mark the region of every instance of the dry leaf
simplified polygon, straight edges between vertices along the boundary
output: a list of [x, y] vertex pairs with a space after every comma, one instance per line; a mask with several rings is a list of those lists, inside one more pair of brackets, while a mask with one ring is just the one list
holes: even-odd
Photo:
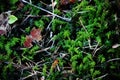
[[4, 12], [0, 14], [0, 35], [3, 35], [7, 33], [8, 30], [9, 32], [11, 28], [8, 22], [8, 14], [10, 14], [10, 12]]
[[52, 64], [52, 68], [54, 69], [57, 65], [59, 62], [59, 60], [57, 58]]
[[33, 46], [32, 43], [32, 38], [30, 36], [26, 36], [26, 39], [24, 43], [24, 47], [29, 48]]
[[30, 33], [30, 35], [31, 35], [33, 40], [39, 41], [42, 40], [41, 31], [40, 29], [33, 28]]
[[34, 41], [38, 41], [42, 40], [41, 31], [40, 29], [33, 28], [31, 31], [29, 36], [26, 36], [26, 39], [24, 43], [24, 47], [29, 48], [33, 46], [32, 43]]

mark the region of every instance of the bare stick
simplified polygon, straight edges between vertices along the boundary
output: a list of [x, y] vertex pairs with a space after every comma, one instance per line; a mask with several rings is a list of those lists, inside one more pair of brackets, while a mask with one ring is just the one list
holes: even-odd
[[102, 47], [96, 48], [93, 52], [93, 56], [95, 56], [96, 52], [102, 48], [104, 46], [100, 46]]
[[30, 3], [25, 0], [23, 0], [21, 1], [32, 6], [39, 9], [48, 13], [61, 19], [69, 22], [71, 21], [71, 18], [68, 18], [62, 17], [49, 11], [45, 9], [42, 8]]
[[93, 52], [95, 52], [98, 47], [99, 43], [99, 41], [95, 47]]
[[42, 49], [35, 52], [36, 53], [38, 53], [49, 50], [50, 48], [49, 46], [48, 48]]
[[107, 73], [97, 78], [93, 79], [94, 80], [102, 79], [103, 78], [107, 76], [109, 74]]
[[22, 80], [24, 80], [34, 76], [38, 74], [35, 73], [31, 73], [31, 74], [27, 76], [22, 78]]
[[115, 59], [111, 59], [106, 62], [110, 62], [120, 60], [120, 58], [113, 58]]

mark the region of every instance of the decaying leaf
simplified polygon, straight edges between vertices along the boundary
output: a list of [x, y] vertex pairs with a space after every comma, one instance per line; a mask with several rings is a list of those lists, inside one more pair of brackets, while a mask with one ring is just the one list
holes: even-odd
[[37, 42], [41, 40], [42, 40], [41, 31], [40, 29], [33, 28], [30, 33], [30, 35], [26, 36], [26, 39], [24, 43], [24, 47], [29, 48], [33, 46], [32, 43], [33, 41], [37, 41]]
[[52, 64], [52, 69], [53, 69], [58, 65], [59, 61], [57, 58]]
[[10, 12], [4, 12], [0, 14], [0, 35], [3, 35], [7, 33], [8, 30], [9, 32], [11, 28], [8, 22], [8, 13]]
[[32, 43], [32, 38], [30, 36], [26, 36], [26, 39], [24, 43], [24, 47], [29, 48], [33, 46]]
[[33, 28], [30, 33], [30, 35], [31, 35], [33, 40], [40, 41], [42, 38], [41, 34], [41, 30], [39, 29]]

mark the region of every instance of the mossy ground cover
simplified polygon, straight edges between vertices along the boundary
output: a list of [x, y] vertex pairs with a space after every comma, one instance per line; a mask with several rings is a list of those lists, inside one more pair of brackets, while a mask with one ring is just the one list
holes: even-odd
[[120, 14], [119, 16], [120, 10], [120, 0], [7, 0], [5, 1], [1, 0], [0, 7], [0, 73], [0, 80], [119, 80], [120, 78], [120, 22]]

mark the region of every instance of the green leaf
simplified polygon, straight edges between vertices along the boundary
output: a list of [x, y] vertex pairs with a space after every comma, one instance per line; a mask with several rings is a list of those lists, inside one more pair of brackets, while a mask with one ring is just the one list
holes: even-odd
[[18, 18], [16, 16], [12, 15], [10, 15], [9, 18], [8, 22], [9, 24], [13, 24], [14, 22], [18, 20]]

